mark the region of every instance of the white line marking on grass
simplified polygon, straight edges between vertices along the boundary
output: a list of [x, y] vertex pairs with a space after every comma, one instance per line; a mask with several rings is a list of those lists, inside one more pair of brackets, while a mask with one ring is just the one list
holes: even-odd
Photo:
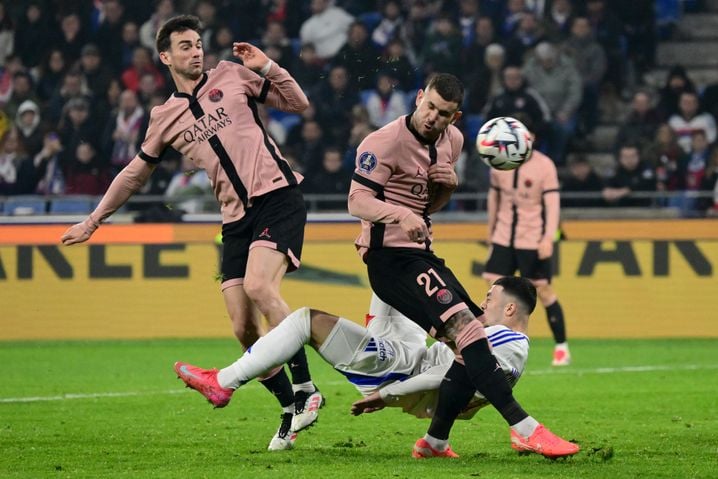
[[718, 369], [718, 364], [707, 365], [689, 364], [683, 365], [665, 365], [643, 366], [607, 367], [598, 368], [580, 369], [569, 367], [554, 368], [529, 371], [525, 371], [525, 375], [569, 374], [602, 374], [625, 373], [645, 372], [668, 371], [686, 371], [712, 369]]
[[118, 397], [131, 397], [136, 396], [159, 395], [184, 393], [187, 389], [179, 389], [177, 390], [153, 391], [139, 391], [117, 392], [95, 393], [70, 393], [62, 395], [50, 396], [19, 397], [11, 398], [0, 398], [0, 403], [24, 403], [46, 401], [59, 401], [77, 399], [113, 398]]
[[[702, 365], [692, 364], [684, 365], [664, 365], [642, 366], [608, 367], [580, 369], [570, 367], [545, 369], [526, 371], [523, 375], [573, 374], [578, 375], [591, 374], [637, 373], [663, 371], [689, 371], [718, 369], [718, 364]], [[117, 398], [156, 395], [173, 395], [187, 392], [188, 388], [156, 391], [137, 391], [94, 393], [70, 393], [62, 395], [0, 398], [0, 403], [28, 403], [48, 401], [59, 401], [81, 399]], [[324, 383], [333, 386], [345, 385], [348, 381], [330, 381]], [[253, 382], [242, 388], [251, 388], [258, 385]]]

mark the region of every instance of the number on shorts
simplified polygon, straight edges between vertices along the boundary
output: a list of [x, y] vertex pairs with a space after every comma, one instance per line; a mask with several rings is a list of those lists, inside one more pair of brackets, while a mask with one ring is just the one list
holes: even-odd
[[430, 297], [439, 289], [439, 286], [432, 286], [432, 275], [442, 287], [446, 285], [444, 281], [440, 278], [433, 268], [430, 268], [427, 272], [419, 274], [417, 277], [417, 283], [425, 288], [426, 295]]

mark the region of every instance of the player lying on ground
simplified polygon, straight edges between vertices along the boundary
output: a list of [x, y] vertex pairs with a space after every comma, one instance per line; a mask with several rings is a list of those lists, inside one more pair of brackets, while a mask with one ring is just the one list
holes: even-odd
[[[308, 343], [329, 363], [349, 379], [365, 398], [352, 404], [352, 414], [375, 411], [387, 406], [400, 407], [406, 412], [419, 417], [431, 417], [438, 399], [438, 387], [456, 355], [448, 345], [438, 342], [427, 348], [425, 331], [374, 296], [369, 317], [368, 327], [364, 328], [349, 320], [307, 308], [295, 311], [235, 363], [221, 370], [207, 370], [179, 362], [175, 364], [175, 371], [188, 386], [198, 391], [217, 407], [223, 407], [230, 402], [234, 390], [274, 365], [284, 362], [283, 358]], [[487, 294], [483, 304], [488, 335], [494, 346], [494, 353], [513, 386], [523, 371], [528, 352], [528, 339], [525, 335], [529, 315], [536, 303], [535, 288], [524, 278], [508, 277], [497, 280]], [[575, 444], [533, 444], [530, 440], [512, 433], [512, 446], [515, 450], [536, 452], [551, 457], [575, 454], [579, 449]], [[423, 438], [414, 447], [413, 457], [458, 457], [450, 448], [440, 451], [433, 450]], [[489, 403], [477, 392], [460, 417], [467, 420]]]

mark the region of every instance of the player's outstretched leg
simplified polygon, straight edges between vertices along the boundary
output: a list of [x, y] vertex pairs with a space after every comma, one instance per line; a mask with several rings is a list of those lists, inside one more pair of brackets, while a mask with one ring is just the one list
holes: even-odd
[[235, 389], [225, 388], [219, 385], [217, 379], [218, 369], [205, 369], [182, 362], [175, 362], [174, 369], [180, 379], [185, 383], [187, 387], [194, 389], [204, 396], [207, 400], [217, 408], [221, 408], [226, 406], [230, 401]]
[[444, 450], [438, 450], [431, 446], [424, 438], [419, 438], [415, 444], [412, 453], [412, 457], [419, 459], [426, 458], [440, 457], [449, 458], [457, 458], [460, 456], [454, 452], [448, 444]]
[[563, 457], [573, 455], [579, 452], [580, 448], [578, 445], [565, 440], [554, 434], [540, 423], [533, 433], [528, 437], [524, 437], [511, 428], [511, 447], [520, 452], [533, 452], [551, 458]]

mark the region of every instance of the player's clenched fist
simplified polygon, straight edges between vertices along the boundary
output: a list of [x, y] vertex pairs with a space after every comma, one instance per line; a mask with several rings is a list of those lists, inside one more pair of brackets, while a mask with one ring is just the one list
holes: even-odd
[[447, 188], [454, 189], [458, 186], [458, 178], [451, 163], [437, 163], [430, 166], [428, 172], [428, 176], [431, 181], [442, 185]]
[[245, 66], [253, 71], [258, 72], [264, 68], [268, 63], [269, 59], [263, 51], [256, 47], [248, 43], [242, 42], [235, 42], [233, 45], [233, 55], [238, 58], [240, 58]]
[[407, 235], [407, 236], [412, 242], [422, 243], [428, 239], [429, 233], [425, 221], [415, 214], [411, 213], [401, 220], [399, 224], [402, 229]]
[[100, 225], [93, 220], [89, 215], [83, 222], [73, 225], [62, 235], [61, 240], [64, 245], [70, 245], [87, 241], [98, 227]]

